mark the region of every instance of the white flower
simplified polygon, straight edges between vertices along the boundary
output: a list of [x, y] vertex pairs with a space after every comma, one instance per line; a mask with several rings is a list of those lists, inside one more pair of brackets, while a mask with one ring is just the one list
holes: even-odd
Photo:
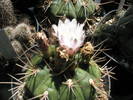
[[76, 52], [82, 45], [84, 41], [85, 37], [85, 33], [83, 29], [84, 25], [85, 24], [81, 24], [77, 23], [76, 19], [74, 19], [71, 21], [68, 19], [66, 19], [63, 23], [60, 19], [58, 25], [59, 26], [53, 25], [52, 26], [55, 32], [54, 35], [58, 38], [60, 45], [60, 46], [73, 53], [74, 52]]

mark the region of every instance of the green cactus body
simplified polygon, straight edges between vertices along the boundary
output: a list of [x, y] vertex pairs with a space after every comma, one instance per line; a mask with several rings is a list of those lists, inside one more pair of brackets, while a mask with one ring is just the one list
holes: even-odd
[[38, 55], [36, 55], [32, 57], [31, 62], [33, 66], [35, 66], [40, 63], [41, 63], [41, 62], [43, 58], [44, 57], [40, 54]]
[[56, 46], [54, 45], [49, 45], [47, 55], [48, 53], [48, 57], [52, 56], [50, 57], [55, 56], [56, 56]]
[[[59, 84], [58, 82], [53, 80], [53, 77], [57, 77], [55, 78], [58, 79], [58, 76], [54, 76], [47, 67], [45, 65], [43, 69], [40, 68], [38, 72], [34, 75], [32, 75], [25, 80], [26, 82], [26, 87], [32, 94], [32, 95], [36, 96], [41, 95], [46, 92], [48, 92], [48, 96], [49, 100], [95, 100], [96, 96], [96, 91], [95, 89], [89, 82], [90, 79], [94, 80], [96, 83], [100, 82], [101, 76], [100, 69], [99, 71], [99, 67], [93, 60], [88, 63], [90, 64], [87, 71], [82, 69], [78, 67], [74, 69], [74, 77], [73, 75], [72, 79], [67, 79], [67, 81], [62, 83], [61, 85], [57, 85], [59, 86], [57, 90], [57, 86], [56, 88], [55, 84]], [[35, 65], [37, 68], [39, 56], [35, 56], [35, 58], [33, 56], [33, 60], [36, 59], [36, 65]], [[31, 73], [29, 70], [27, 73]]]
[[68, 16], [68, 15], [72, 17], [76, 17], [76, 13], [74, 12], [75, 10], [74, 6], [72, 2], [73, 1], [69, 1], [57, 0], [53, 0], [53, 3], [52, 3], [50, 8], [52, 13], [57, 17], [58, 16], [65, 16], [63, 15], [67, 16]]
[[88, 70], [89, 74], [93, 75], [95, 78], [100, 79], [102, 75], [101, 74], [100, 68], [96, 63], [94, 60], [90, 60], [89, 63], [89, 65]]
[[90, 75], [89, 73], [80, 68], [76, 68], [75, 70], [75, 74], [74, 79], [78, 80], [80, 82], [78, 82], [81, 87], [83, 93], [85, 98], [85, 100], [96, 100], [94, 99], [95, 95], [95, 89], [90, 85], [89, 81], [90, 79], [94, 79], [94, 76]]
[[49, 69], [46, 68], [48, 67], [44, 67], [44, 69], [40, 69], [40, 71], [35, 74], [37, 75], [33, 75], [27, 78], [26, 81], [26, 87], [31, 93], [32, 91], [32, 95], [36, 96], [45, 94], [45, 92], [48, 92], [48, 98], [51, 100], [58, 100], [58, 93], [54, 85], [54, 82], [52, 82], [52, 78], [50, 72], [49, 74]]
[[[28, 89], [31, 91], [35, 91], [40, 85], [41, 83], [49, 79], [50, 79], [49, 77], [49, 73], [45, 67], [45, 70], [41, 70], [35, 75], [31, 75], [33, 76], [28, 77], [26, 81]], [[26, 72], [30, 74], [31, 73], [33, 72]], [[34, 93], [33, 92], [33, 94], [34, 94]], [[47, 79], [47, 78], [48, 78], [48, 79]]]
[[75, 0], [77, 1], [68, 0], [64, 1], [66, 0], [53, 0], [51, 5], [50, 7], [50, 11], [53, 15], [57, 17], [60, 16], [65, 16], [75, 18], [87, 18], [92, 14], [93, 14], [96, 8], [96, 7], [95, 3], [91, 0]]
[[[60, 100], [85, 100], [84, 97], [83, 93], [80, 87], [80, 85], [77, 85], [79, 84], [75, 81], [77, 80], [68, 79], [66, 83], [68, 82], [68, 84], [62, 84], [61, 88], [60, 86], [60, 92], [59, 90], [60, 96]], [[70, 80], [70, 83], [69, 82]], [[69, 86], [70, 85], [70, 88]]]
[[[94, 100], [96, 99], [98, 95], [101, 95], [104, 91], [105, 90], [100, 90], [102, 88], [103, 84], [100, 79], [102, 78], [100, 67], [93, 59], [83, 58], [81, 53], [77, 53], [77, 54], [73, 56], [67, 61], [59, 57], [59, 55], [57, 53], [56, 46], [49, 46], [46, 52], [47, 52], [46, 58], [45, 55], [46, 54], [39, 53], [35, 55], [31, 58], [31, 64], [29, 64], [34, 66], [32, 66], [27, 67], [30, 69], [26, 72], [27, 74], [25, 75], [31, 75], [27, 77], [26, 76], [25, 83], [26, 83], [24, 91], [25, 89], [25, 91], [29, 90], [33, 98], [37, 97], [42, 99], [39, 100], [44, 100], [41, 98], [45, 97], [46, 100]], [[27, 96], [29, 95], [28, 94], [24, 93], [24, 98], [31, 98]], [[54, 60], [49, 60], [52, 58]], [[100, 94], [99, 94], [99, 90], [100, 91]], [[85, 69], [84, 67], [85, 64]], [[85, 63], [84, 61], [85, 59]]]
[[93, 14], [96, 8], [96, 6], [92, 0], [77, 0], [76, 5], [75, 3], [75, 7], [76, 13], [79, 18], [83, 18], [83, 17], [87, 18], [88, 17], [92, 14]]

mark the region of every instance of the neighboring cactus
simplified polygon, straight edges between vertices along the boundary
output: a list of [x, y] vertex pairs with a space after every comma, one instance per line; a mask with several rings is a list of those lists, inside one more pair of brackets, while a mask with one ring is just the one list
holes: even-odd
[[[85, 38], [85, 32], [83, 29], [84, 24], [78, 24], [76, 20], [74, 19], [71, 21], [67, 19], [66, 18], [65, 22], [59, 21], [59, 25], [58, 26], [54, 25], [53, 26], [55, 32], [51, 35], [53, 35], [58, 39], [59, 43], [59, 45], [50, 41], [51, 40], [47, 38], [45, 34], [39, 33], [36, 34], [36, 40], [43, 42], [40, 45], [42, 51], [37, 53], [33, 55], [30, 59], [28, 57], [28, 63], [24, 66], [18, 65], [21, 67], [25, 69], [26, 69], [25, 76], [21, 78], [24, 82], [24, 86], [22, 85], [23, 83], [19, 86], [20, 88], [16, 90], [18, 91], [17, 95], [17, 99], [21, 97], [21, 100], [27, 100], [27, 99], [31, 100], [35, 99], [46, 100], [108, 100], [108, 98], [107, 94], [104, 89], [103, 85], [104, 85], [101, 80], [102, 76], [102, 69], [96, 63], [92, 58], [92, 56], [94, 52], [94, 48], [90, 42], [86, 42], [84, 46], [83, 43]], [[24, 87], [22, 90], [22, 86]], [[79, 47], [83, 46], [82, 48]]]
[[24, 23], [19, 23], [21, 24], [18, 24], [15, 28], [13, 32], [15, 36], [16, 37], [20, 38], [21, 37], [26, 38], [26, 39], [30, 37], [31, 35], [31, 29], [30, 25], [28, 25]]
[[12, 45], [14, 49], [17, 54], [21, 55], [23, 50], [23, 46], [26, 45], [27, 47], [27, 43], [29, 45], [34, 44], [34, 42], [32, 38], [33, 35], [35, 35], [30, 32], [33, 31], [34, 33], [34, 30], [32, 30], [31, 26], [24, 23], [21, 23], [19, 24], [15, 27], [8, 26], [8, 27], [3, 28], [3, 29], [5, 33], [8, 37], [11, 42], [11, 46]]
[[20, 41], [21, 40], [25, 40], [30, 41], [31, 38], [33, 34], [32, 35], [31, 31], [35, 32], [35, 31], [31, 26], [24, 23], [22, 23], [18, 24], [16, 27], [12, 27], [10, 26], [6, 27], [3, 29], [7, 35], [10, 40], [16, 39]]
[[19, 41], [15, 40], [11, 41], [11, 44], [14, 49], [14, 51], [17, 53], [15, 54], [21, 55], [23, 51], [23, 48]]
[[9, 0], [0, 0], [0, 28], [3, 28], [9, 25], [15, 25], [17, 20], [16, 19], [14, 12], [13, 5], [12, 7], [12, 2]]
[[65, 16], [73, 18], [87, 18], [94, 13], [94, 12], [96, 8], [96, 6], [93, 0], [53, 0], [50, 7], [50, 11], [53, 15], [57, 17], [61, 16]]

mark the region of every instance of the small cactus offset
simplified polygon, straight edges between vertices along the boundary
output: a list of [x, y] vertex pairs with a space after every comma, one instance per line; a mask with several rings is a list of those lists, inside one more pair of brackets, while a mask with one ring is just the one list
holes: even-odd
[[[19, 66], [25, 70], [24, 77], [20, 78], [20, 85], [18, 89], [16, 90], [20, 90], [15, 94], [17, 95], [16, 100], [70, 100], [108, 100], [108, 96], [106, 91], [105, 91], [103, 86], [104, 86], [102, 79], [103, 69], [93, 60], [94, 48], [90, 42], [88, 42], [84, 43], [85, 37], [86, 37], [85, 32], [83, 29], [84, 25], [85, 24], [81, 24], [77, 23], [76, 18], [71, 21], [67, 18], [64, 22], [60, 20], [59, 19], [58, 27], [57, 25], [53, 25], [53, 31], [48, 39], [44, 33], [40, 32], [36, 33], [35, 39], [39, 44], [39, 46], [41, 49], [28, 59], [28, 63], [24, 66], [18, 65]], [[58, 40], [58, 44], [56, 43]]]
[[21, 23], [16, 26], [17, 27], [10, 26], [3, 28], [3, 30], [6, 35], [10, 41], [11, 44], [13, 48], [17, 55], [21, 55], [23, 50], [23, 47], [26, 43], [26, 45], [30, 45], [34, 43], [33, 42], [32, 36], [35, 35], [31, 33], [31, 31], [34, 32], [34, 28], [33, 30], [31, 26], [24, 23]]

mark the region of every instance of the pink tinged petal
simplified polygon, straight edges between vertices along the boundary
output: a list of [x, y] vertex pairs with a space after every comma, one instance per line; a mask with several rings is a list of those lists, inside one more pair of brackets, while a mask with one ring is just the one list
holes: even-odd
[[74, 49], [78, 48], [77, 47], [78, 40], [76, 39], [73, 40], [72, 48]]

